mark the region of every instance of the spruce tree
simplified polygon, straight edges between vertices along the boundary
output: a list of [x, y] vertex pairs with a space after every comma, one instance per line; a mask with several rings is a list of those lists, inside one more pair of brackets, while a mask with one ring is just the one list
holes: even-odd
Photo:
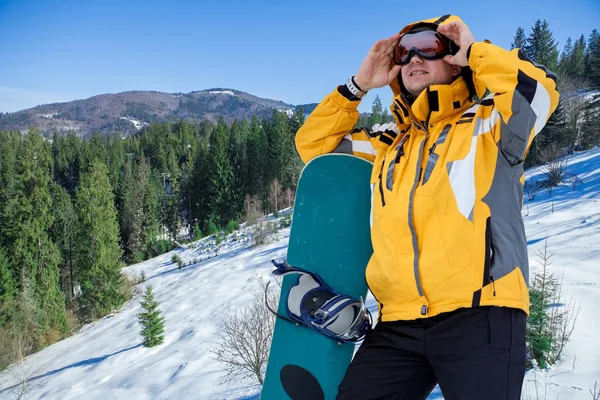
[[121, 305], [125, 299], [125, 295], [123, 291], [123, 277], [121, 273], [122, 264], [120, 260], [122, 253], [119, 243], [119, 231], [113, 193], [109, 181], [107, 168], [101, 161], [94, 161], [87, 172], [82, 176], [81, 183], [76, 195], [76, 207], [79, 228], [78, 235], [78, 265], [80, 272], [81, 295], [80, 302], [85, 316], [103, 316]]
[[287, 116], [285, 113], [274, 110], [266, 132], [269, 145], [268, 157], [267, 161], [268, 169], [267, 168], [269, 186], [275, 178], [277, 179], [284, 189], [292, 186], [292, 180], [289, 171], [288, 164], [292, 162], [295, 151], [293, 140]]
[[182, 212], [184, 220], [184, 224], [188, 226], [188, 234], [190, 238], [193, 237], [193, 227], [196, 217], [195, 212], [195, 208], [193, 205], [195, 188], [194, 181], [194, 163], [195, 155], [190, 158], [186, 158], [185, 162], [181, 169], [181, 198]]
[[121, 168], [127, 156], [125, 153], [124, 145], [124, 141], [119, 133], [114, 133], [103, 141], [107, 147], [106, 158], [106, 163], [109, 173], [109, 178], [111, 185], [115, 190], [115, 194], [116, 196], [121, 173]]
[[36, 309], [37, 336], [36, 341], [38, 348], [46, 345], [54, 338], [59, 337], [66, 332], [65, 298], [59, 286], [59, 274], [60, 252], [50, 237], [49, 231], [54, 219], [52, 213], [52, 200], [50, 192], [51, 172], [51, 148], [35, 128], [24, 136], [17, 152], [15, 168], [15, 185], [14, 190], [6, 205], [7, 214], [12, 222], [11, 227], [3, 232], [8, 243], [7, 253], [14, 268], [13, 276], [17, 278], [17, 286], [22, 289], [24, 276], [29, 280]]
[[247, 184], [246, 175], [248, 171], [247, 138], [249, 134], [249, 127], [245, 119], [240, 122], [235, 119], [231, 126], [231, 132], [229, 144], [229, 155], [233, 171], [232, 190], [230, 202], [230, 206], [234, 215], [238, 215], [242, 211], [244, 198], [247, 192]]
[[73, 196], [79, 183], [81, 160], [81, 139], [76, 136], [72, 131], [66, 135], [55, 134], [52, 144], [53, 149], [54, 171], [54, 180], [59, 184], [66, 189], [69, 194]]
[[304, 123], [305, 122], [305, 118], [302, 107], [298, 107], [294, 112], [289, 122], [290, 130], [292, 133], [292, 137], [293, 135], [294, 139], [297, 132]]
[[373, 103], [372, 107], [372, 111], [368, 124], [369, 128], [373, 127], [376, 124], [381, 124], [383, 121], [383, 106], [381, 101], [378, 95], [377, 95]]
[[525, 47], [526, 43], [526, 38], [524, 30], [522, 27], [518, 27], [515, 35], [511, 44], [511, 50], [517, 48], [522, 49]]
[[0, 132], [0, 246], [8, 247], [13, 242], [9, 233], [12, 229], [13, 225], [11, 208], [15, 202], [9, 203], [9, 199], [14, 198], [15, 182], [15, 171], [17, 150], [21, 139], [20, 134], [15, 134], [8, 132]]
[[558, 69], [562, 74], [571, 74], [573, 70], [572, 63], [573, 46], [572, 39], [569, 37], [566, 42], [562, 52], [561, 53], [559, 62]]
[[16, 292], [16, 280], [12, 273], [13, 269], [10, 267], [9, 260], [2, 248], [0, 248], [0, 328], [5, 324], [8, 317], [7, 310], [3, 306], [10, 303], [14, 297]]
[[584, 35], [580, 35], [582, 36], [576, 41], [574, 45], [570, 63], [571, 69], [569, 72], [571, 74], [580, 77], [584, 77], [585, 71], [585, 58], [586, 44]]
[[586, 51], [585, 60], [585, 74], [592, 84], [593, 85], [600, 85], [600, 34], [595, 28], [588, 39], [588, 43]]
[[210, 204], [211, 200], [210, 196], [211, 188], [211, 174], [210, 166], [211, 160], [209, 150], [208, 138], [202, 137], [199, 142], [194, 161], [193, 170], [193, 179], [192, 188], [190, 188], [190, 194], [192, 206], [192, 216], [193, 220], [198, 222], [199, 226], [204, 227], [210, 213]]
[[61, 287], [71, 305], [72, 305], [75, 298], [75, 288], [77, 284], [76, 272], [77, 268], [76, 263], [75, 247], [77, 227], [77, 215], [74, 209], [71, 198], [66, 189], [55, 183], [52, 186], [53, 208], [54, 221], [50, 230], [51, 236], [58, 248], [61, 254], [60, 271], [60, 279]]
[[583, 149], [588, 149], [595, 146], [600, 146], [600, 95], [595, 95], [595, 101], [590, 101], [586, 107], [585, 114], [586, 116], [581, 128], [582, 134], [581, 140]]
[[257, 117], [253, 115], [250, 126], [250, 134], [248, 140], [248, 173], [246, 177], [248, 181], [248, 191], [251, 196], [255, 196], [264, 197], [265, 187], [265, 182], [267, 179], [267, 159], [268, 141], [264, 129], [261, 127]]
[[119, 200], [120, 208], [119, 217], [121, 233], [121, 242], [124, 248], [125, 259], [130, 263], [140, 262], [143, 257], [144, 243], [144, 220], [155, 214], [145, 215], [144, 206], [150, 178], [150, 170], [143, 157], [135, 162], [132, 169], [130, 163], [125, 163], [119, 190]]
[[550, 30], [546, 20], [542, 21], [538, 19], [533, 27], [524, 50], [526, 55], [535, 62], [544, 66], [553, 71], [557, 70], [558, 56], [557, 44]]
[[210, 176], [210, 208], [218, 220], [217, 224], [226, 224], [233, 216], [229, 202], [232, 195], [233, 171], [229, 155], [229, 129], [223, 118], [221, 118], [210, 140], [210, 160], [209, 164]]
[[164, 339], [164, 317], [161, 316], [161, 312], [158, 308], [158, 303], [154, 298], [151, 286], [147, 286], [141, 305], [144, 311], [138, 314], [138, 320], [142, 328], [140, 333], [143, 339], [143, 347], [153, 347], [162, 344]]

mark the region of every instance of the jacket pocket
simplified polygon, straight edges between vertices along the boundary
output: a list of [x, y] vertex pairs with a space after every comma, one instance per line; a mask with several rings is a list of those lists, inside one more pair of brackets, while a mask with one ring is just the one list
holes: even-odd
[[391, 161], [388, 167], [386, 178], [386, 187], [388, 191], [392, 191], [394, 178], [394, 172], [401, 160], [402, 156], [406, 155], [405, 154], [404, 147], [405, 142], [409, 139], [410, 135], [405, 135], [398, 144], [395, 149], [396, 153], [394, 157], [393, 161]]
[[425, 167], [422, 185], [426, 185], [430, 178], [438, 162], [438, 160], [442, 155], [437, 152], [436, 153], [436, 148], [441, 145], [445, 144], [447, 138], [452, 128], [452, 124], [447, 124], [443, 129], [438, 138], [431, 147], [428, 151], [428, 155], [427, 162]]

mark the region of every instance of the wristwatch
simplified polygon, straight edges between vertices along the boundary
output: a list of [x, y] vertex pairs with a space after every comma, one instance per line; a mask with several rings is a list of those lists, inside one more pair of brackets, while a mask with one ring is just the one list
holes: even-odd
[[359, 99], [360, 99], [366, 95], [368, 93], [365, 91], [361, 90], [355, 82], [354, 80], [354, 76], [353, 76], [347, 79], [346, 86], [348, 89], [352, 94], [354, 96]]

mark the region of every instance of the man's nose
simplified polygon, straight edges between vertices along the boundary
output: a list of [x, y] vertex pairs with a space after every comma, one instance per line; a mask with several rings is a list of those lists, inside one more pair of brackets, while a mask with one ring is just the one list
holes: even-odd
[[410, 63], [423, 63], [423, 59], [416, 53], [411, 57]]

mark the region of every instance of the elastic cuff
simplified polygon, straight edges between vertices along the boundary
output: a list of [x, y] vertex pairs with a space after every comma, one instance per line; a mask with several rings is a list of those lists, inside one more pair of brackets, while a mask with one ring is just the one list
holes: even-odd
[[360, 100], [358, 97], [354, 96], [347, 86], [347, 85], [343, 84], [345, 85], [339, 85], [338, 88], [339, 93], [341, 94], [347, 99], [351, 101], [356, 101]]
[[349, 91], [345, 85], [340, 85], [337, 89], [332, 92], [328, 97], [331, 102], [337, 107], [345, 110], [352, 111], [356, 110], [359, 104], [361, 99], [356, 98], [356, 100], [352, 100], [345, 96], [342, 92], [344, 88]]
[[470, 55], [472, 47], [475, 42], [471, 44], [468, 49], [466, 55], [468, 61], [470, 59]]

